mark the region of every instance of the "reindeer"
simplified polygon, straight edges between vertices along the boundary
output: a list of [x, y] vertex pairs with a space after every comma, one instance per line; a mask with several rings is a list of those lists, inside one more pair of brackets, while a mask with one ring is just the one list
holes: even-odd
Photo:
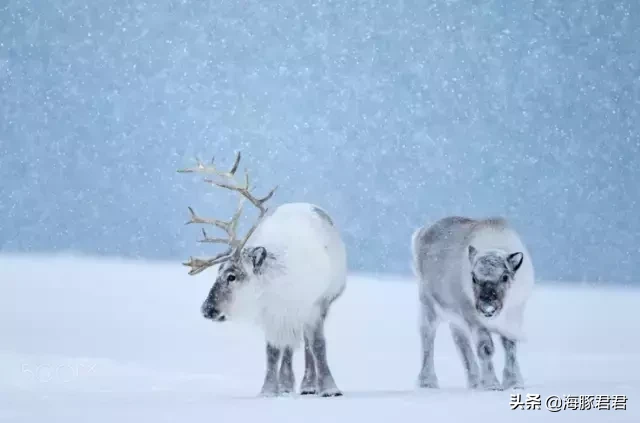
[[[453, 340], [465, 369], [468, 388], [486, 390], [517, 389], [524, 388], [516, 351], [517, 342], [522, 338], [522, 325], [524, 309], [534, 283], [534, 269], [528, 252], [515, 230], [502, 218], [492, 218], [480, 220], [454, 216], [441, 219], [430, 227], [424, 227], [415, 231], [412, 237], [412, 252], [414, 272], [419, 279], [419, 295], [421, 306], [420, 330], [422, 351], [422, 364], [418, 379], [419, 386], [425, 388], [438, 388], [439, 384], [434, 367], [434, 342], [437, 329], [441, 320], [448, 320]], [[502, 385], [497, 379], [492, 360], [495, 348], [491, 334], [499, 334], [505, 354]]]
[[[339, 231], [326, 211], [315, 205], [307, 203], [287, 203], [269, 211], [264, 205], [273, 195], [277, 186], [261, 199], [250, 193], [248, 172], [245, 171], [245, 181], [243, 186], [234, 179], [241, 157], [238, 151], [233, 167], [227, 172], [219, 171], [213, 164], [205, 165], [198, 160], [196, 167], [177, 171], [183, 173], [206, 173], [221, 177], [224, 181], [204, 180], [206, 182], [239, 194], [239, 204], [230, 221], [201, 218], [189, 206], [190, 220], [186, 223], [211, 224], [226, 232], [227, 238], [212, 238], [203, 230], [203, 238], [200, 242], [227, 244], [227, 250], [209, 259], [190, 258], [184, 265], [190, 267], [189, 275], [195, 275], [212, 266], [219, 265], [216, 279], [201, 307], [204, 318], [217, 322], [229, 320], [245, 320], [257, 325], [265, 333], [266, 372], [261, 391], [262, 396], [274, 396], [294, 393], [295, 378], [292, 366], [294, 352], [304, 339], [305, 371], [300, 387], [300, 394], [333, 397], [342, 395], [335, 382], [328, 364], [324, 325], [331, 307], [345, 290], [347, 269], [346, 249]], [[237, 225], [246, 199], [260, 211], [259, 216], [243, 238], [236, 237]]]

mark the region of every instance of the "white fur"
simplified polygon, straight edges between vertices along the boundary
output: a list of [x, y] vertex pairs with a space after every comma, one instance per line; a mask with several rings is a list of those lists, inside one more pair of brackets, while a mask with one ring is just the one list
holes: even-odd
[[[480, 320], [489, 328], [505, 335], [513, 339], [524, 340], [523, 321], [523, 316], [526, 304], [531, 294], [535, 279], [533, 266], [530, 254], [519, 236], [512, 228], [506, 227], [480, 226], [472, 235], [468, 241], [468, 245], [473, 245], [478, 251], [476, 258], [490, 251], [497, 251], [505, 257], [514, 252], [522, 252], [524, 256], [522, 264], [516, 273], [511, 286], [507, 291], [502, 311], [495, 317], [490, 319], [480, 316]], [[472, 281], [470, 274], [471, 264], [466, 254], [463, 261], [464, 265], [460, 268], [465, 278], [465, 293], [469, 298], [473, 298]]]
[[231, 313], [234, 318], [249, 319], [263, 329], [267, 341], [276, 346], [300, 346], [305, 325], [312, 325], [319, 319], [321, 300], [336, 297], [345, 289], [347, 272], [346, 249], [338, 229], [314, 211], [315, 205], [306, 203], [288, 203], [278, 207], [265, 217], [247, 243], [246, 248], [263, 246], [275, 259], [268, 258], [263, 274], [251, 275], [245, 286], [237, 291]]
[[[460, 293], [473, 302], [473, 292], [471, 272], [471, 264], [468, 253], [468, 248], [471, 244], [478, 250], [476, 258], [491, 250], [498, 250], [506, 254], [522, 252], [524, 256], [523, 263], [516, 273], [513, 283], [506, 295], [502, 310], [496, 317], [486, 318], [478, 314], [477, 319], [488, 328], [515, 340], [524, 340], [523, 323], [523, 314], [534, 283], [534, 269], [529, 252], [517, 233], [504, 221], [477, 221], [455, 225], [447, 239], [441, 239], [438, 243], [439, 248], [431, 248], [425, 252], [418, 238], [430, 228], [428, 227], [417, 229], [412, 235], [411, 245], [413, 270], [418, 279], [423, 279], [421, 273], [426, 272], [431, 275], [420, 286], [421, 291], [426, 289], [429, 296], [435, 291], [446, 304], [448, 309], [443, 308], [435, 301], [434, 306], [439, 317], [469, 334], [468, 328], [458, 311], [461, 303]], [[441, 265], [441, 269], [436, 271], [429, 266], [420, 270], [421, 257], [433, 264]]]

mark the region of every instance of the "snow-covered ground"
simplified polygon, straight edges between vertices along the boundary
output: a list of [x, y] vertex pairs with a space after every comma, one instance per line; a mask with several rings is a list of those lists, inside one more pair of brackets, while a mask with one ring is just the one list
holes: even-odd
[[[521, 394], [541, 394], [542, 410], [510, 410], [510, 392], [472, 392], [465, 390], [463, 370], [445, 325], [437, 337], [436, 365], [442, 389], [426, 391], [414, 388], [420, 362], [416, 289], [411, 280], [353, 276], [344, 297], [335, 306], [327, 327], [329, 357], [337, 383], [346, 395], [339, 398], [256, 398], [263, 379], [264, 358], [262, 339], [257, 330], [231, 323], [212, 323], [201, 318], [199, 308], [210, 287], [213, 271], [191, 278], [179, 263], [147, 263], [65, 257], [0, 257], [0, 421], [15, 422], [171, 422], [370, 422], [487, 422], [520, 421], [640, 422], [640, 340], [637, 328], [640, 321], [640, 291], [622, 288], [538, 284], [527, 315], [527, 342], [521, 346], [522, 371], [528, 386]], [[627, 410], [547, 411], [543, 402], [549, 395], [626, 395]], [[296, 356], [297, 385], [302, 376], [302, 354]], [[499, 349], [495, 364], [501, 377], [503, 351]]]

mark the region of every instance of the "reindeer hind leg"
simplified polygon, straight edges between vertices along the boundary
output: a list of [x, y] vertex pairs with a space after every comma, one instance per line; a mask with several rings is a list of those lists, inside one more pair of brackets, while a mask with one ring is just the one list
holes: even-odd
[[317, 380], [316, 363], [315, 357], [314, 357], [311, 343], [308, 335], [305, 330], [304, 339], [305, 367], [304, 375], [301, 383], [300, 390], [300, 395], [313, 395], [317, 394], [318, 390]]
[[439, 325], [439, 318], [435, 309], [435, 304], [432, 298], [424, 296], [421, 300], [421, 309], [420, 332], [422, 356], [422, 360], [421, 369], [418, 378], [418, 385], [422, 388], [439, 388], [439, 382], [435, 370], [434, 356], [435, 338], [437, 329]]

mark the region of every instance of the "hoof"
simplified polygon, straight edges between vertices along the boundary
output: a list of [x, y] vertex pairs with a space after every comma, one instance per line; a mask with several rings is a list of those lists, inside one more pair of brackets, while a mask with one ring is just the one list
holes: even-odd
[[479, 391], [502, 391], [503, 387], [497, 379], [491, 379], [487, 380], [480, 380], [479, 382], [473, 383], [470, 387], [471, 389]]
[[282, 389], [284, 390], [280, 390], [279, 395], [284, 396], [290, 396], [295, 394], [295, 391], [293, 390], [286, 390]]
[[321, 394], [321, 397], [327, 398], [332, 397], [338, 397], [343, 396], [343, 393], [339, 391], [329, 391]]
[[524, 389], [524, 384], [523, 379], [519, 372], [520, 371], [515, 372], [511, 371], [504, 371], [502, 379], [502, 386], [504, 390], [511, 390], [509, 389], [519, 390]]
[[276, 392], [260, 392], [259, 397], [268, 398], [272, 398], [277, 397], [280, 395]]
[[433, 376], [420, 377], [418, 380], [418, 386], [423, 389], [439, 389], [439, 382], [437, 378], [437, 377]]
[[486, 391], [501, 391], [504, 389], [503, 388], [500, 384], [496, 383], [484, 383], [486, 384], [481, 385], [480, 389]]
[[502, 385], [503, 390], [523, 390], [524, 388], [524, 384], [516, 382], [507, 382]]
[[323, 397], [335, 397], [342, 396], [342, 392], [336, 387], [332, 387], [334, 388], [327, 388], [320, 392], [320, 396]]
[[473, 390], [477, 390], [481, 388], [481, 382], [479, 376], [474, 374], [475, 375], [468, 376], [467, 379], [467, 389]]
[[499, 391], [503, 390], [503, 386], [496, 377], [494, 373], [489, 372], [481, 377], [480, 378], [480, 389], [487, 391]]
[[300, 395], [306, 396], [309, 395], [316, 395], [317, 393], [318, 392], [314, 389], [304, 389], [306, 390], [301, 390]]
[[260, 391], [259, 396], [262, 397], [275, 397], [279, 396], [280, 392], [276, 389], [268, 388], [264, 388]]
[[438, 382], [428, 381], [426, 382], [421, 382], [419, 383], [419, 387], [422, 389], [439, 389], [439, 385]]

